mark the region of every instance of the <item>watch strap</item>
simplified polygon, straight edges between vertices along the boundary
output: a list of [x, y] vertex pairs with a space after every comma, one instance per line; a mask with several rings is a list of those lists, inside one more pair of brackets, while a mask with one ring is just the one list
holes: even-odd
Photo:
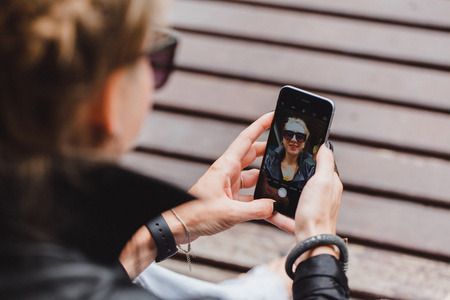
[[177, 252], [177, 248], [175, 240], [170, 228], [163, 217], [159, 215], [147, 223], [146, 225], [156, 245], [157, 249], [157, 255], [155, 261], [158, 262], [162, 261], [176, 254]]

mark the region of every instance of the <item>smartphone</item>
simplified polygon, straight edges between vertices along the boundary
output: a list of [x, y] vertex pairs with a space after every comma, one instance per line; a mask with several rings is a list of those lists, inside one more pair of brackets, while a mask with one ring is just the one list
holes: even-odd
[[334, 105], [331, 100], [291, 86], [284, 86], [280, 91], [263, 159], [257, 184], [255, 190], [254, 199], [269, 198], [276, 200], [275, 209], [279, 212], [289, 217], [294, 218], [300, 195], [306, 183], [314, 175], [316, 164], [316, 154], [320, 146], [327, 141], [334, 112]]

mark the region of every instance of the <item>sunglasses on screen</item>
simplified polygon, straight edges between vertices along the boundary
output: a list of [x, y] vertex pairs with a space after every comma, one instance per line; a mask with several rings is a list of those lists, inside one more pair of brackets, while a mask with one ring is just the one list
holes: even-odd
[[306, 134], [298, 132], [296, 132], [289, 130], [284, 130], [283, 135], [284, 138], [289, 141], [293, 139], [294, 135], [295, 137], [297, 142], [302, 143], [304, 143], [306, 140]]
[[157, 36], [155, 40], [154, 45], [150, 51], [144, 55], [148, 57], [152, 67], [154, 75], [154, 85], [155, 89], [161, 88], [167, 81], [170, 75], [174, 68], [174, 62], [175, 51], [177, 46], [178, 40], [177, 34], [171, 30], [165, 31], [157, 31]]

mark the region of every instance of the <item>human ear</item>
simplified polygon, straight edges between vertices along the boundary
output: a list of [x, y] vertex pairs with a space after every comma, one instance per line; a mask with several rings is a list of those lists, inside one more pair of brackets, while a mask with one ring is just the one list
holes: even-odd
[[108, 76], [96, 97], [91, 108], [90, 117], [90, 122], [93, 130], [100, 133], [104, 138], [108, 138], [120, 135], [122, 131], [122, 127], [120, 115], [120, 101], [123, 100], [123, 85], [127, 75], [128, 76], [126, 68], [122, 68], [115, 71]]

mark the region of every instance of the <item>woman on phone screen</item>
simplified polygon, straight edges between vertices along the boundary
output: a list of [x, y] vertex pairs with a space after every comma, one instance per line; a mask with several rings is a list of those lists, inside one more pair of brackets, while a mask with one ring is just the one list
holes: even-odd
[[[315, 171], [315, 165], [307, 161], [312, 159], [312, 155], [303, 150], [310, 134], [306, 124], [302, 119], [294, 117], [289, 117], [284, 125], [282, 135], [282, 144], [275, 149], [273, 154], [267, 155], [265, 163], [265, 173], [269, 183], [274, 189], [272, 193], [278, 201], [282, 204], [281, 210], [291, 217], [295, 217], [292, 213], [296, 210], [298, 199], [294, 199], [303, 189], [307, 181], [311, 178]], [[286, 186], [286, 195], [280, 195], [279, 190], [279, 183]], [[274, 179], [278, 181], [278, 185], [273, 183]], [[296, 189], [295, 193], [292, 192], [291, 187]]]

